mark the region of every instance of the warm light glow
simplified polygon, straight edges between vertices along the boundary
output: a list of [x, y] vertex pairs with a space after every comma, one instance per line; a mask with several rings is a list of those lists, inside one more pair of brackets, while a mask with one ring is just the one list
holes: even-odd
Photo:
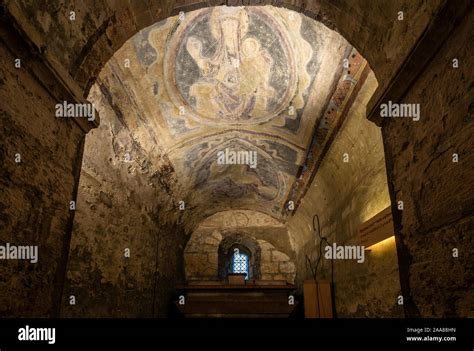
[[383, 252], [395, 246], [395, 236], [392, 236], [388, 238], [381, 241], [366, 248], [366, 250], [374, 251], [375, 252], [380, 253], [378, 252]]
[[371, 203], [369, 205], [366, 209], [365, 215], [361, 218], [361, 223], [363, 223], [371, 219], [384, 210], [391, 205], [390, 204], [390, 203], [388, 191], [387, 189], [386, 192], [384, 191], [377, 195], [380, 197], [377, 199], [372, 199]]

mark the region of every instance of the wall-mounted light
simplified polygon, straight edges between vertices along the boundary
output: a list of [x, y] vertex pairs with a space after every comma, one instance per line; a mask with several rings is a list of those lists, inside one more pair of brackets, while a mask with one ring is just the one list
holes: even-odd
[[395, 236], [392, 235], [392, 236], [366, 248], [365, 251], [370, 251], [374, 253], [380, 254], [395, 247]]
[[359, 239], [360, 245], [363, 245], [367, 250], [371, 250], [377, 247], [380, 242], [381, 248], [386, 241], [387, 240], [394, 236], [393, 220], [392, 217], [391, 207], [390, 206], [385, 209], [377, 214], [373, 217], [362, 224], [359, 228]]

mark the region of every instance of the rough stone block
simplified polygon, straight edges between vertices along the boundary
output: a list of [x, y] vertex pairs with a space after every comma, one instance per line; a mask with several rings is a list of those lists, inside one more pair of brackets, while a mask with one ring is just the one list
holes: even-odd
[[295, 273], [295, 265], [291, 262], [282, 262], [280, 263], [279, 264], [279, 272], [282, 273]]
[[290, 261], [290, 258], [285, 254], [276, 250], [273, 250], [272, 253], [272, 261], [275, 262], [286, 262]]

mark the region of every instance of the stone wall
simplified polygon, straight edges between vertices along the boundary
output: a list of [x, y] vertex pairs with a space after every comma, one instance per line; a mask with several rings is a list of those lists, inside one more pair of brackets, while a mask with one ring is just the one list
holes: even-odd
[[195, 280], [218, 280], [218, 248], [223, 236], [218, 230], [215, 230], [210, 233], [202, 232], [194, 232], [191, 237], [186, 247], [184, 255], [186, 280], [190, 281]]
[[[187, 238], [182, 225], [178, 223], [180, 214], [173, 198], [170, 169], [166, 159], [159, 158], [160, 164], [152, 164], [140, 145], [132, 138], [129, 130], [124, 126], [97, 85], [88, 97], [98, 105], [103, 118], [100, 127], [87, 136], [80, 180], [76, 215], [71, 243], [66, 285], [63, 298], [63, 316], [70, 317], [162, 317], [167, 315], [174, 286], [184, 278], [183, 253]], [[71, 304], [71, 296], [75, 297], [75, 304]]]
[[[186, 278], [188, 281], [199, 280], [215, 280], [219, 279], [218, 268], [218, 254], [219, 244], [221, 243], [223, 236], [217, 229], [211, 233], [204, 231], [198, 231], [194, 233], [189, 241], [184, 254]], [[265, 280], [285, 280], [289, 283], [294, 283], [295, 277], [295, 266], [288, 255], [276, 249], [273, 245], [266, 241], [261, 239], [257, 241], [261, 250], [260, 273], [260, 279]]]
[[[2, 17], [0, 49], [0, 134], [0, 195], [0, 244], [38, 246], [38, 263], [22, 260], [0, 260], [0, 317], [47, 317], [58, 316], [67, 254], [74, 211], [69, 210], [70, 201], [75, 199], [85, 131], [74, 120], [55, 118], [55, 105], [62, 100], [74, 102], [42, 61], [33, 55], [25, 42], [7, 26]], [[21, 67], [15, 68], [15, 61], [18, 57], [21, 61]]]
[[[471, 183], [474, 178], [474, 156], [472, 152], [474, 145], [472, 55], [468, 43], [472, 37], [474, 15], [471, 10], [425, 70], [418, 78], [402, 102], [420, 104], [421, 116], [419, 122], [408, 118], [386, 120], [382, 128], [392, 199], [392, 204], [402, 200], [405, 208], [401, 211], [393, 207], [401, 272], [401, 282], [407, 316], [440, 317], [473, 317], [474, 296], [473, 291], [474, 270], [472, 257], [474, 256], [473, 231], [474, 188]], [[460, 68], [453, 68], [453, 58], [458, 58]], [[453, 153], [459, 156], [458, 162], [453, 162]], [[458, 257], [454, 257], [454, 249], [458, 249]]]
[[267, 215], [252, 211], [225, 211], [212, 216], [201, 223], [191, 236], [184, 253], [186, 280], [214, 280], [219, 279], [218, 265], [219, 247], [223, 240], [232, 236], [240, 236], [256, 242], [260, 249], [260, 275], [257, 279], [270, 280], [285, 280], [290, 283], [294, 283], [296, 273], [294, 264], [295, 254], [290, 244], [286, 228], [281, 224]]
[[295, 265], [292, 261], [289, 256], [282, 252], [277, 250], [274, 246], [264, 240], [257, 240], [260, 246], [262, 251], [261, 262], [261, 280], [285, 280], [289, 283], [295, 283], [295, 278], [296, 272]]
[[[321, 235], [327, 237], [330, 243], [334, 242], [338, 245], [359, 245], [358, 230], [360, 225], [390, 205], [381, 132], [379, 128], [367, 120], [365, 108], [377, 85], [374, 75], [370, 74], [355, 101], [345, 121], [315, 176], [313, 183], [293, 217], [289, 218], [288, 227], [297, 252], [297, 281], [300, 286], [305, 279], [312, 279], [312, 272], [306, 257], [310, 259], [313, 270], [319, 255], [319, 241], [312, 227], [313, 214], [318, 214], [321, 227]], [[402, 309], [397, 303], [397, 298], [400, 292], [397, 257], [395, 243], [393, 239], [381, 249], [365, 253], [365, 261], [359, 264], [354, 260], [334, 260], [333, 264], [335, 287], [335, 303], [337, 315], [341, 317], [397, 317], [402, 315]], [[331, 280], [331, 262], [322, 256], [317, 279]], [[344, 154], [347, 154], [348, 162], [344, 162]]]

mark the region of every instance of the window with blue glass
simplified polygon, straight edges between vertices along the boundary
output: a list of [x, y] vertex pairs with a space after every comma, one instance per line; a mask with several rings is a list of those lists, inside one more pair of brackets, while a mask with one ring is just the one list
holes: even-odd
[[244, 273], [246, 274], [245, 279], [248, 279], [249, 267], [249, 259], [248, 255], [238, 251], [236, 251], [232, 257], [232, 273]]

